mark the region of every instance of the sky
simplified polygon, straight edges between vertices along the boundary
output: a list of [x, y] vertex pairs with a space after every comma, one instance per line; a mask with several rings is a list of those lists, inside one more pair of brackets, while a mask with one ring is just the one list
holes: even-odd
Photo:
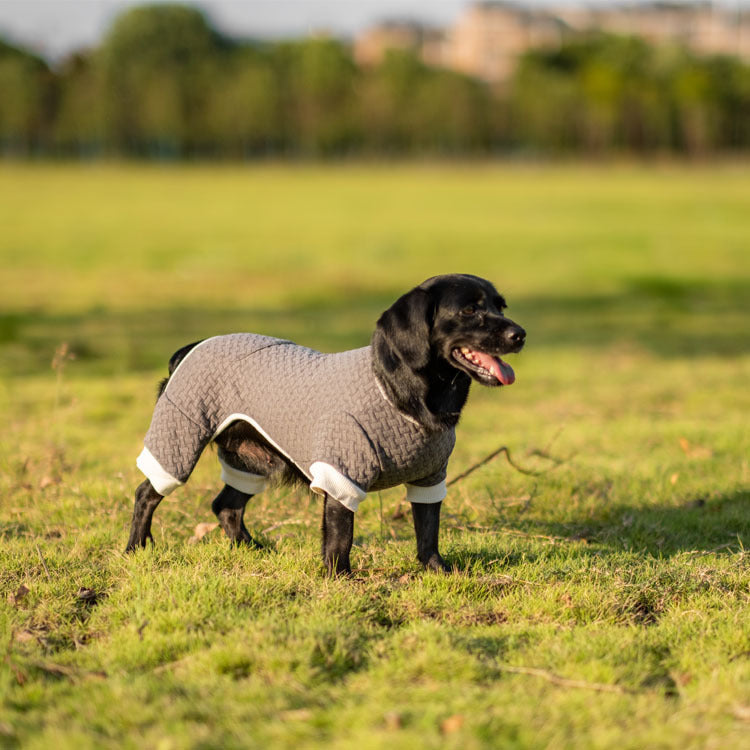
[[[446, 26], [454, 21], [471, 0], [203, 0], [199, 2], [189, 0], [185, 4], [195, 5], [205, 11], [212, 24], [222, 32], [239, 37], [291, 37], [319, 31], [326, 31], [347, 38], [378, 21], [394, 18], [415, 20], [435, 26]], [[0, 35], [11, 42], [25, 47], [53, 62], [76, 50], [96, 46], [117, 15], [130, 6], [144, 4], [144, 0], [0, 0]], [[605, 4], [609, 0], [520, 0], [527, 6], [542, 5]], [[723, 0], [723, 4], [734, 6], [747, 4], [750, 0]]]
[[[206, 13], [213, 25], [222, 31], [238, 37], [272, 37], [297, 36], [324, 30], [343, 36], [349, 36], [375, 22], [387, 18], [408, 18], [445, 26], [456, 18], [469, 0], [204, 0], [197, 2], [190, 0], [187, 4], [199, 7]], [[115, 18], [127, 7], [144, 4], [143, 0], [0, 0], [0, 35], [14, 43], [20, 44], [53, 61], [77, 49], [95, 46]]]

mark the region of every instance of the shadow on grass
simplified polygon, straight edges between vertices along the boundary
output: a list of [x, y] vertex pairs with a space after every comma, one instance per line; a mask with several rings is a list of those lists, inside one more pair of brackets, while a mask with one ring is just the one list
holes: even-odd
[[[327, 352], [367, 345], [377, 317], [405, 290], [396, 288], [387, 290], [335, 290], [296, 300], [284, 309], [174, 307], [164, 310], [113, 311], [102, 307], [75, 314], [58, 314], [44, 310], [0, 311], [0, 371], [18, 375], [48, 370], [56, 346], [66, 341], [76, 357], [76, 371], [94, 375], [151, 370], [164, 366], [173, 352], [185, 343], [209, 336], [238, 331], [251, 331], [293, 340]], [[615, 344], [631, 344], [658, 357], [684, 357], [706, 355], [732, 356], [747, 352], [750, 346], [750, 280], [716, 282], [684, 281], [663, 277], [645, 277], [626, 280], [620, 293], [511, 299], [509, 315], [527, 329], [529, 346], [541, 348], [609, 347]]]
[[[563, 523], [552, 521], [525, 521], [514, 524], [505, 519], [497, 525], [510, 528], [531, 539], [548, 537], [552, 541], [560, 539], [578, 543], [581, 554], [594, 553], [598, 555], [628, 551], [656, 558], [663, 558], [688, 553], [731, 554], [750, 545], [750, 490], [742, 490], [712, 499], [696, 498], [676, 506], [655, 506], [643, 507], [623, 506], [604, 506], [599, 516], [586, 517], [585, 521]], [[474, 553], [474, 559], [486, 563], [497, 556], [497, 549]], [[513, 560], [508, 558], [508, 563], [512, 566]]]

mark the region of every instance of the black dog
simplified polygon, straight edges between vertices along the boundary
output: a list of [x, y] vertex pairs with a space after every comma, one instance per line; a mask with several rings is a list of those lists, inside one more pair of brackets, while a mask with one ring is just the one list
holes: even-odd
[[[438, 550], [439, 515], [445, 484], [445, 464], [453, 446], [454, 432], [473, 380], [488, 386], [510, 385], [514, 380], [513, 369], [499, 357], [523, 348], [526, 332], [502, 313], [507, 304], [489, 281], [471, 275], [448, 275], [431, 278], [397, 300], [379, 319], [369, 348], [326, 356], [280, 340], [241, 334], [199, 342], [179, 350], [169, 362], [169, 377], [161, 384], [152, 431], [159, 411], [170, 409], [166, 423], [184, 419], [188, 429], [199, 431], [199, 423], [215, 395], [230, 382], [233, 395], [232, 367], [240, 361], [243, 381], [267, 411], [272, 394], [263, 390], [260, 366], [264, 361], [255, 352], [282, 353], [287, 370], [294, 370], [293, 384], [312, 376], [321, 361], [340, 369], [341, 362], [365, 366], [342, 384], [324, 382], [335, 398], [325, 417], [344, 417], [348, 429], [360, 400], [375, 399], [354, 415], [354, 431], [337, 428], [333, 435], [338, 441], [336, 459], [322, 466], [329, 478], [319, 481], [315, 472], [322, 456], [312, 455], [316, 462], [291, 458], [296, 452], [308, 456], [306, 445], [283, 449], [264, 427], [279, 415], [268, 410], [262, 426], [233, 403], [226, 420], [221, 413], [209, 427], [204, 426], [187, 468], [164, 470], [169, 460], [148, 455], [147, 479], [138, 487], [127, 552], [151, 540], [152, 514], [166, 492], [185, 482], [204, 445], [211, 440], [218, 446], [220, 461], [230, 478], [211, 506], [225, 532], [234, 543], [256, 545], [243, 523], [244, 508], [254, 491], [242, 482], [270, 478], [284, 482], [304, 482], [323, 495], [322, 554], [329, 573], [350, 573], [354, 511], [367, 490], [408, 484], [420, 563], [432, 570], [449, 570]], [[239, 346], [253, 346], [249, 354], [232, 355], [218, 373], [209, 367], [209, 384], [196, 383], [195, 371], [205, 380], [207, 351]], [[172, 408], [181, 388], [197, 393], [202, 412], [197, 416]], [[179, 452], [179, 425], [167, 434], [164, 456]], [[338, 457], [347, 453], [352, 441], [359, 468], [348, 471]], [[296, 432], [297, 420], [284, 418], [280, 430]], [[273, 382], [285, 389], [284, 370], [273, 371]], [[184, 362], [173, 395], [164, 394]], [[355, 394], [354, 408], [346, 401], [348, 392]], [[203, 354], [187, 356], [198, 347]], [[357, 385], [347, 391], [350, 379]], [[290, 367], [288, 356], [297, 357]]]

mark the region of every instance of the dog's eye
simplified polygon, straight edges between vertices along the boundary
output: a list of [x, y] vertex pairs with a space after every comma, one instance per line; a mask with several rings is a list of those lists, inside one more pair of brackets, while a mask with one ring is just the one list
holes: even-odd
[[462, 308], [460, 312], [461, 315], [467, 317], [473, 316], [477, 311], [477, 306], [472, 304], [473, 305], [468, 305]]

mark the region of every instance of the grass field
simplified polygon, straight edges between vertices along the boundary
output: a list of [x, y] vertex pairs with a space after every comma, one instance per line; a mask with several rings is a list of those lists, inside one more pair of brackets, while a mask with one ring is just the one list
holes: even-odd
[[[337, 166], [188, 167], [0, 165], [0, 412], [3, 424], [0, 458], [0, 747], [19, 748], [432, 748], [750, 748], [750, 377], [750, 172], [743, 166]], [[513, 359], [517, 383], [501, 391], [474, 389], [460, 426], [449, 480], [503, 445], [530, 475], [515, 470], [502, 455], [454, 485], [443, 507], [442, 548], [456, 572], [444, 577], [419, 571], [408, 510], [398, 489], [370, 496], [356, 516], [353, 580], [326, 580], [318, 558], [320, 502], [303, 492], [272, 491], [248, 505], [247, 526], [268, 543], [268, 551], [232, 550], [216, 529], [197, 539], [196, 524], [213, 521], [209, 503], [219, 486], [214, 456], [204, 456], [188, 486], [165, 499], [154, 518], [155, 547], [124, 557], [137, 471], [134, 465], [167, 359], [178, 346], [208, 335], [238, 330], [265, 332], [329, 351], [366, 344], [376, 317], [396, 296], [428, 276], [449, 271], [469, 271], [493, 279], [509, 300], [509, 314], [528, 330], [527, 348]]]

